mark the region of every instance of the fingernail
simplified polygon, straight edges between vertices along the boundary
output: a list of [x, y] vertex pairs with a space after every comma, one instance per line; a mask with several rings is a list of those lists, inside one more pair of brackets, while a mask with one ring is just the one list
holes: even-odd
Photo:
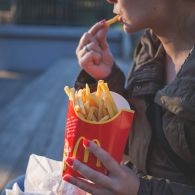
[[101, 25], [105, 23], [107, 21], [104, 19], [99, 22]]
[[88, 148], [90, 144], [90, 141], [88, 139], [84, 138], [83, 141], [83, 146], [86, 148]]
[[67, 164], [71, 167], [72, 167], [74, 162], [74, 158], [70, 157], [69, 156], [66, 160]]
[[65, 174], [67, 175], [63, 175], [65, 176], [63, 177], [65, 181], [70, 181], [70, 177], [72, 177], [68, 174]]

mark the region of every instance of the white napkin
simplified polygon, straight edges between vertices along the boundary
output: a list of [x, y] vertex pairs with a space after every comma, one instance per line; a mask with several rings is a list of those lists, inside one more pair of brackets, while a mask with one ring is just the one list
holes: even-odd
[[62, 173], [63, 166], [62, 162], [57, 161], [49, 159], [45, 157], [39, 156], [32, 154], [30, 157], [27, 168], [25, 177], [24, 186], [25, 190], [23, 193], [15, 182], [12, 189], [10, 190], [6, 190], [6, 195], [60, 195], [87, 195], [87, 193], [73, 185], [63, 180], [61, 175]]

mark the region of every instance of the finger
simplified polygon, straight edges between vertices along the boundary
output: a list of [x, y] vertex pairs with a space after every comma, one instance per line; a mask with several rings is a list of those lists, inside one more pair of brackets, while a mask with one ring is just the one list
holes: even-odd
[[98, 31], [99, 30], [103, 27], [104, 27], [105, 20], [103, 20], [97, 23], [93, 26], [91, 28], [88, 32], [88, 33], [92, 33], [90, 34], [95, 35]]
[[111, 174], [119, 176], [121, 176], [121, 169], [119, 164], [111, 157], [109, 153], [108, 153], [92, 141], [89, 141], [89, 143], [87, 145], [88, 150], [94, 154], [103, 164], [108, 170]]
[[98, 172], [84, 164], [79, 161], [75, 159], [73, 163], [73, 164], [72, 168], [79, 172], [80, 173], [86, 178], [93, 182], [94, 183], [98, 185], [105, 186], [103, 187], [111, 189], [113, 188], [113, 184], [111, 179], [107, 176], [99, 172]]
[[93, 41], [94, 38], [93, 37], [90, 33], [86, 32], [87, 33], [84, 33], [79, 42], [78, 46], [76, 50], [76, 51], [77, 56], [79, 52], [82, 48], [83, 49], [84, 46], [90, 42]]
[[102, 29], [97, 33], [97, 37], [96, 38], [100, 44], [101, 48], [104, 50], [105, 50], [109, 47], [107, 41], [107, 39], [108, 27], [106, 27]]
[[88, 45], [88, 49], [91, 50], [93, 50], [99, 53], [103, 52], [102, 51], [102, 50], [99, 45], [97, 41], [92, 41], [94, 42], [90, 42]]
[[87, 182], [89, 181], [78, 179], [80, 178], [76, 178], [69, 175], [64, 176], [66, 177], [66, 181], [67, 181], [72, 184], [91, 194], [92, 194], [94, 193], [95, 185], [92, 183]]
[[80, 58], [84, 56], [85, 54], [91, 50], [92, 50], [99, 53], [101, 55], [102, 50], [96, 41], [92, 41], [94, 42], [91, 42], [84, 46], [78, 53], [78, 57]]
[[102, 58], [102, 57], [99, 53], [95, 52], [92, 50], [88, 52], [83, 57], [79, 59], [79, 62], [80, 66], [86, 70], [88, 69], [88, 67], [97, 65], [101, 62]]

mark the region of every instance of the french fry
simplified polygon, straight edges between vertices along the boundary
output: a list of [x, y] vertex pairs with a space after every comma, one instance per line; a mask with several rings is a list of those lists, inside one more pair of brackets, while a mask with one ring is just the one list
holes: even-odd
[[111, 118], [115, 115], [117, 114], [118, 110], [110, 92], [107, 82], [105, 84], [103, 80], [99, 80], [98, 83], [97, 87], [97, 91], [93, 93], [91, 93], [88, 84], [85, 85], [87, 86], [83, 89], [79, 89], [78, 91], [75, 91], [75, 88], [69, 88], [67, 85], [64, 89], [65, 92], [68, 96], [70, 101], [72, 101], [74, 106], [74, 109], [77, 114], [80, 118], [85, 119], [91, 121], [100, 122], [105, 121]]
[[94, 106], [98, 107], [99, 102], [98, 98], [95, 94], [91, 94], [90, 97], [90, 106]]
[[103, 80], [99, 80], [98, 82], [96, 95], [99, 97], [103, 96], [102, 95], [102, 90], [100, 86], [101, 83], [103, 83]]
[[93, 107], [90, 107], [89, 110], [87, 118], [87, 120], [92, 120], [93, 110], [94, 112]]
[[65, 85], [64, 90], [68, 97], [70, 96], [70, 89], [67, 85], [66, 87]]
[[118, 15], [114, 16], [114, 17], [110, 19], [105, 22], [106, 26], [109, 26], [119, 21], [120, 17], [121, 16]]
[[90, 94], [90, 89], [87, 83], [86, 84], [86, 96], [89, 96]]
[[76, 112], [81, 112], [81, 109], [79, 104], [78, 99], [77, 93], [75, 93], [75, 97], [74, 106]]
[[94, 107], [94, 115], [97, 121], [98, 115], [98, 108], [96, 107]]
[[98, 120], [101, 120], [103, 116], [103, 101], [101, 98], [99, 102], [98, 113], [98, 118], [97, 116]]
[[70, 93], [69, 98], [69, 99], [74, 102], [75, 98], [75, 88], [71, 88], [70, 91], [69, 95]]
[[100, 122], [102, 122], [108, 120], [110, 118], [109, 115], [104, 116], [101, 120], [100, 118]]
[[80, 112], [78, 113], [77, 113], [80, 118], [85, 119], [85, 116]]
[[107, 98], [107, 102], [110, 102], [112, 109], [115, 115], [118, 111], [116, 105], [110, 93], [107, 83], [100, 83], [100, 86], [105, 94], [105, 95], [108, 99]]
[[86, 115], [86, 113], [83, 102], [82, 101], [82, 97], [80, 96], [78, 96], [78, 99], [79, 105], [81, 109], [83, 115]]
[[86, 101], [86, 89], [82, 89], [82, 100], [84, 104]]
[[92, 121], [95, 121], [96, 123], [97, 120], [95, 116], [96, 115], [92, 115]]
[[75, 107], [74, 107], [76, 112], [81, 112], [81, 109], [79, 105], [75, 105]]
[[96, 121], [97, 121], [95, 114], [95, 113], [97, 109], [96, 107], [90, 107], [89, 112], [87, 118], [87, 120]]
[[87, 83], [86, 82], [86, 86], [85, 90], [86, 88], [85, 93], [86, 101], [84, 106], [85, 106], [86, 111], [89, 113], [90, 101], [90, 89]]
[[104, 105], [102, 110], [103, 116], [109, 115], [109, 114], [105, 106]]
[[115, 115], [112, 108], [112, 105], [111, 105], [109, 100], [108, 97], [105, 97], [105, 107], [107, 108], [110, 118], [111, 118]]

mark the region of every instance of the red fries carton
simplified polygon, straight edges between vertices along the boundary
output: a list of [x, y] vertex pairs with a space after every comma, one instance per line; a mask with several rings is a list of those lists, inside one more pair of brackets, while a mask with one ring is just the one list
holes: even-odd
[[118, 109], [118, 113], [110, 119], [102, 122], [89, 121], [83, 118], [75, 112], [75, 107], [72, 101], [69, 101], [67, 117], [66, 126], [66, 130], [64, 142], [64, 165], [63, 176], [67, 174], [77, 177], [85, 178], [66, 164], [66, 159], [69, 157], [73, 157], [84, 163], [88, 166], [96, 170], [105, 174], [108, 174], [108, 172], [101, 162], [83, 146], [82, 142], [84, 138], [94, 141], [97, 145], [101, 147], [106, 151], [119, 163], [121, 162], [128, 135], [130, 132], [134, 114], [134, 111], [130, 109], [128, 102], [120, 95], [114, 92], [110, 92], [111, 95]]

